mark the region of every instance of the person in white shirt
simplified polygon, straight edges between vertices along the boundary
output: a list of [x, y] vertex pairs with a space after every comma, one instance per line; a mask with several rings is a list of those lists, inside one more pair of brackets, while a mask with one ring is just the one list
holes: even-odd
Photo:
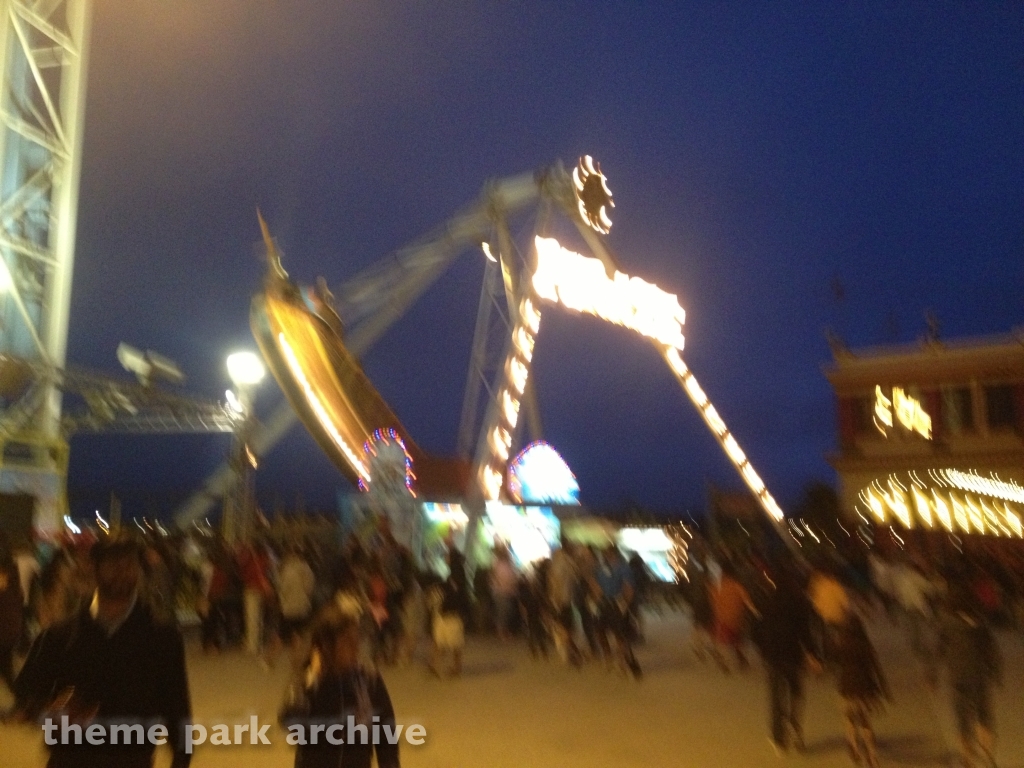
[[507, 547], [501, 546], [495, 551], [495, 559], [491, 569], [490, 584], [496, 610], [496, 620], [498, 637], [503, 640], [508, 638], [509, 623], [517, 591], [518, 575]]
[[290, 648], [294, 659], [300, 654], [302, 634], [312, 612], [312, 596], [315, 586], [315, 576], [309, 565], [297, 550], [290, 550], [285, 556], [279, 568], [277, 586], [281, 615], [280, 638]]

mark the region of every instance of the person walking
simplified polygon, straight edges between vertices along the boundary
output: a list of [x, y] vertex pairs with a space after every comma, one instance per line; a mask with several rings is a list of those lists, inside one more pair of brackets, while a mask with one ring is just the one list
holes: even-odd
[[131, 737], [131, 730], [120, 744], [83, 742], [81, 735], [93, 720], [106, 725], [144, 723], [148, 729], [160, 723], [173, 752], [172, 768], [186, 768], [192, 757], [185, 752], [184, 732], [192, 714], [182, 638], [174, 624], [158, 623], [140, 595], [141, 551], [132, 539], [113, 537], [94, 543], [91, 552], [97, 586], [91, 603], [69, 619], [51, 626], [36, 638], [15, 684], [16, 710], [22, 719], [37, 719], [49, 715], [60, 723], [65, 715], [71, 727], [50, 748], [48, 768], [151, 768], [156, 745], [149, 738]]
[[491, 568], [490, 579], [490, 587], [496, 613], [496, 627], [498, 638], [504, 641], [508, 639], [510, 632], [510, 623], [516, 603], [519, 577], [511, 558], [511, 554], [506, 546], [500, 544], [495, 550], [495, 558]]
[[280, 631], [281, 641], [289, 648], [293, 664], [297, 662], [302, 644], [302, 634], [312, 613], [312, 596], [315, 586], [315, 577], [311, 568], [296, 547], [292, 548], [286, 554], [279, 568], [278, 575], [278, 596], [281, 613], [281, 622]]
[[428, 662], [428, 669], [436, 676], [442, 676], [440, 664], [443, 656], [450, 652], [452, 657], [451, 672], [453, 676], [461, 675], [463, 654], [465, 643], [465, 629], [463, 617], [465, 611], [466, 597], [460, 585], [465, 582], [456, 578], [454, 573], [450, 573], [446, 581], [431, 588], [428, 603], [431, 615], [431, 645]]
[[13, 688], [14, 676], [13, 672], [15, 651], [22, 637], [24, 613], [23, 599], [19, 571], [12, 557], [4, 550], [0, 550], [0, 678], [9, 688]]
[[850, 611], [843, 623], [837, 627], [832, 647], [833, 653], [832, 659], [837, 673], [838, 690], [842, 703], [848, 752], [852, 761], [857, 765], [863, 764], [870, 768], [877, 768], [878, 762], [876, 744], [871, 719], [872, 714], [881, 707], [881, 701], [892, 699], [875, 651], [860, 617]]
[[934, 685], [936, 679], [935, 658], [934, 618], [932, 608], [932, 601], [938, 591], [935, 585], [915, 563], [901, 563], [891, 569], [891, 581], [895, 598], [899, 605], [902, 618], [907, 626], [912, 651], [924, 667], [928, 685]]
[[377, 768], [400, 768], [399, 746], [385, 738], [371, 739], [369, 734], [396, 733], [396, 718], [387, 687], [379, 673], [363, 668], [358, 662], [360, 651], [360, 630], [358, 618], [331, 605], [317, 617], [312, 632], [312, 655], [310, 665], [302, 681], [295, 684], [280, 715], [283, 725], [302, 724], [306, 732], [314, 722], [329, 734], [339, 725], [345, 735], [340, 738], [303, 739], [297, 747], [294, 765], [298, 768], [370, 768], [375, 756]]
[[1001, 682], [1002, 662], [998, 646], [979, 608], [972, 599], [965, 586], [958, 585], [950, 596], [950, 609], [943, 617], [940, 627], [939, 653], [948, 671], [963, 760], [968, 768], [995, 768], [995, 726], [992, 703], [992, 686]]
[[270, 561], [264, 548], [258, 544], [244, 544], [239, 551], [238, 560], [239, 571], [243, 587], [244, 633], [246, 650], [251, 654], [263, 660], [264, 646], [264, 613], [267, 602], [272, 599], [274, 593], [270, 573]]
[[713, 655], [720, 668], [727, 674], [730, 670], [723, 653], [724, 648], [731, 650], [735, 656], [740, 670], [746, 670], [749, 666], [743, 648], [748, 613], [757, 614], [746, 588], [738, 581], [736, 568], [732, 562], [726, 561], [722, 566], [721, 576], [717, 584], [711, 586], [710, 597], [714, 628], [713, 632], [714, 638]]
[[609, 634], [616, 645], [615, 653], [621, 665], [626, 668], [639, 680], [642, 676], [642, 671], [633, 651], [633, 629], [629, 619], [635, 594], [635, 590], [631, 569], [615, 545], [610, 545], [605, 550], [602, 564], [597, 568], [597, 580], [601, 590], [602, 598], [599, 623], [599, 641], [605, 651], [607, 660], [611, 662], [610, 648], [608, 640]]
[[574, 665], [580, 664], [580, 652], [575, 641], [573, 599], [577, 589], [578, 577], [576, 566], [569, 549], [569, 542], [563, 538], [560, 547], [552, 553], [547, 577], [548, 601], [554, 618], [554, 643], [556, 651], [563, 659]]
[[765, 665], [769, 692], [771, 741], [774, 749], [780, 754], [793, 747], [799, 751], [804, 749], [802, 718], [804, 695], [804, 670], [808, 663], [816, 667], [817, 661], [813, 652], [813, 637], [811, 627], [812, 609], [794, 574], [786, 569], [776, 574], [775, 589], [765, 599], [756, 639]]
[[826, 662], [831, 663], [832, 649], [838, 636], [846, 622], [851, 610], [851, 602], [849, 594], [837, 575], [838, 568], [833, 564], [823, 564], [811, 574], [808, 587], [808, 593], [816, 615], [816, 627], [818, 636], [818, 642], [822, 657]]

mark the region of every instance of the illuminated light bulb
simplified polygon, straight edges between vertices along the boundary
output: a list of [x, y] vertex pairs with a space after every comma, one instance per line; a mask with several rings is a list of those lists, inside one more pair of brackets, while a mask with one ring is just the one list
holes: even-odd
[[514, 344], [519, 353], [526, 362], [532, 361], [532, 354], [534, 346], [534, 337], [529, 333], [525, 327], [520, 326], [516, 331], [514, 335]]
[[679, 354], [677, 349], [669, 347], [664, 350], [664, 356], [668, 364], [675, 374], [680, 377], [686, 379], [691, 378], [689, 370]]
[[307, 401], [313, 410], [318, 420], [333, 441], [347, 458], [359, 476], [367, 482], [370, 480], [369, 471], [357, 454], [344, 439], [334, 425], [326, 409], [309, 383], [295, 354], [286, 339], [285, 334], [280, 332], [278, 338], [287, 363], [295, 378], [299, 383], [305, 395]]
[[963, 505], [955, 495], [951, 493], [949, 495], [955, 521], [962, 532], [966, 533], [970, 533], [970, 521]]
[[[579, 169], [578, 167], [573, 169], [572, 176], [574, 185], [578, 191], [583, 191], [583, 182], [580, 178]], [[582, 203], [579, 204], [582, 206]]]
[[503, 462], [507, 461], [512, 438], [508, 432], [500, 427], [495, 427], [491, 434], [491, 445], [496, 454], [501, 458]]
[[936, 514], [944, 528], [952, 533], [953, 525], [949, 507], [944, 500], [938, 491], [933, 490], [933, 494], [934, 506]]
[[984, 516], [981, 510], [973, 501], [970, 497], [965, 495], [964, 502], [968, 515], [972, 524], [978, 533], [986, 533], [986, 528]]
[[1024, 537], [1024, 526], [1022, 526], [1020, 517], [1010, 509], [1009, 505], [1004, 502], [1004, 516], [1007, 522], [1010, 527], [1018, 537]]
[[502, 407], [504, 416], [506, 421], [513, 430], [516, 426], [520, 404], [518, 399], [512, 397], [510, 392], [507, 390], [503, 393], [502, 400]]
[[500, 493], [502, 481], [501, 473], [495, 470], [493, 467], [488, 466], [483, 469], [482, 487], [486, 501], [493, 501], [497, 499]]
[[912, 490], [916, 510], [919, 517], [924, 523], [929, 528], [933, 527], [933, 517], [931, 507], [928, 499], [915, 485]]
[[961, 490], [974, 492], [980, 495], [984, 495], [1024, 504], [1024, 488], [1014, 482], [1008, 482], [992, 478], [981, 477], [975, 473], [969, 473], [953, 469], [940, 470], [941, 478], [951, 485]]
[[888, 430], [893, 426], [893, 422], [890, 399], [884, 396], [882, 392], [881, 387], [876, 385], [875, 392], [876, 398], [874, 412], [873, 416], [875, 425], [883, 435], [888, 435]]
[[784, 519], [784, 513], [770, 494], [765, 493], [761, 500], [764, 507], [775, 520], [780, 521]]
[[888, 496], [887, 501], [890, 508], [904, 527], [909, 529], [913, 527], [913, 522], [906, 499], [905, 492], [901, 489], [896, 488], [891, 485], [892, 493]]
[[979, 503], [985, 519], [990, 528], [997, 532], [997, 536], [1001, 533], [1009, 536], [1010, 532], [1003, 524], [999, 517], [995, 513], [986, 503], [984, 499], [980, 499]]
[[752, 466], [749, 462], [742, 467], [741, 472], [744, 479], [753, 492], [759, 495], [765, 491], [765, 485]]
[[880, 523], [884, 523], [886, 520], [885, 508], [879, 496], [872, 492], [868, 494], [867, 501], [869, 507]]
[[536, 335], [538, 333], [541, 316], [541, 312], [538, 310], [530, 299], [526, 299], [523, 305], [522, 318], [532, 334]]
[[695, 378], [691, 376], [688, 379], [685, 385], [688, 393], [692, 399], [700, 408], [704, 408], [709, 403], [707, 396], [697, 382]]
[[748, 462], [744, 453], [731, 433], [723, 437], [723, 445], [727, 453], [737, 466], [741, 466]]
[[519, 395], [523, 394], [528, 376], [529, 372], [527, 366], [518, 359], [513, 357], [510, 361], [509, 368], [509, 377], [514, 389]]
[[717, 436], [721, 437], [728, 431], [722, 419], [721, 419], [713, 405], [708, 404], [703, 411], [704, 417]]

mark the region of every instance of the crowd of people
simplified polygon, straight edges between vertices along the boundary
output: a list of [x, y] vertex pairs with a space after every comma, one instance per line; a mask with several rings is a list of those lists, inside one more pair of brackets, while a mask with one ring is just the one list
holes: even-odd
[[[425, 645], [427, 668], [436, 676], [459, 675], [467, 633], [491, 633], [503, 644], [522, 638], [532, 655], [576, 666], [597, 665], [643, 677], [633, 647], [643, 640], [643, 607], [651, 599], [653, 580], [642, 558], [625, 556], [616, 546], [594, 547], [563, 540], [546, 559], [522, 565], [506, 545], [498, 542], [488, 561], [470, 573], [461, 550], [449, 540], [441, 572], [424, 571], [383, 522], [367, 536], [340, 538], [316, 536], [250, 540], [232, 547], [215, 536], [153, 537], [133, 541], [129, 564], [112, 539], [0, 553], [0, 678], [19, 695], [19, 706], [35, 717], [59, 694], [57, 683], [70, 673], [56, 661], [55, 646], [93, 643], [80, 652], [107, 659], [123, 626], [181, 660], [181, 668], [158, 664], [150, 673], [165, 680], [174, 700], [144, 700], [144, 707], [173, 723], [188, 718], [188, 694], [179, 632], [161, 629], [194, 623], [206, 654], [241, 648], [269, 667], [284, 657], [294, 670], [299, 693], [289, 694], [287, 711], [321, 715], [337, 703], [318, 694], [318, 681], [328, 674], [373, 692], [385, 716], [394, 718], [379, 667], [413, 662]], [[677, 590], [688, 604], [693, 623], [690, 641], [696, 658], [713, 661], [725, 674], [748, 669], [751, 645], [761, 657], [768, 688], [770, 740], [778, 753], [803, 749], [802, 708], [807, 674], [830, 674], [836, 683], [851, 761], [877, 767], [873, 715], [892, 697], [865, 622], [888, 619], [904, 629], [930, 686], [935, 686], [943, 667], [948, 677], [966, 765], [994, 767], [995, 731], [991, 688], [1001, 680], [1000, 656], [991, 627], [1019, 622], [1022, 602], [1020, 552], [1006, 547], [989, 552], [932, 556], [820, 550], [805, 559], [778, 547], [769, 554], [755, 547], [709, 546], [696, 534]], [[333, 764], [330, 751], [300, 758], [298, 764]], [[122, 697], [143, 696], [127, 678], [116, 684]], [[90, 765], [78, 754], [65, 764], [55, 748], [51, 765]], [[398, 765], [397, 749], [376, 755], [380, 765]], [[98, 682], [81, 679], [73, 698]], [[15, 678], [15, 659], [27, 655], [21, 675]], [[343, 765], [370, 765], [366, 754]], [[188, 763], [179, 749], [175, 765]]]
[[991, 691], [1001, 682], [1002, 664], [994, 627], [1020, 626], [1024, 597], [1024, 553], [1007, 541], [994, 548], [970, 552], [893, 552], [852, 550], [843, 558], [835, 548], [821, 549], [808, 558], [758, 552], [693, 548], [687, 591], [694, 622], [692, 641], [697, 658], [713, 658], [725, 673], [732, 672], [731, 655], [740, 671], [749, 667], [743, 648], [752, 644], [761, 654], [768, 687], [771, 741], [777, 753], [804, 749], [802, 716], [806, 675], [830, 673], [840, 698], [848, 752], [853, 764], [874, 767], [880, 764], [872, 724], [873, 715], [892, 699], [886, 676], [865, 624], [873, 620], [889, 621], [904, 631], [929, 685], [935, 691], [941, 668], [945, 668], [957, 724], [962, 762], [970, 768], [995, 768], [995, 724]]

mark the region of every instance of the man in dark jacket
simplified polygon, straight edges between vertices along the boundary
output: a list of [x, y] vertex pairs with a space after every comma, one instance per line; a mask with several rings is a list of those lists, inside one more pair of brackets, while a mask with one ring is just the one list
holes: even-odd
[[767, 595], [761, 608], [761, 621], [755, 636], [766, 667], [770, 701], [772, 742], [777, 751], [785, 751], [791, 745], [802, 751], [803, 743], [801, 719], [803, 699], [803, 671], [807, 657], [812, 658], [813, 639], [811, 629], [812, 608], [808, 599], [797, 583], [795, 576], [782, 570], [776, 577], [775, 589]]
[[139, 548], [129, 539], [110, 538], [94, 545], [92, 552], [97, 588], [91, 604], [67, 621], [53, 625], [37, 638], [14, 685], [18, 711], [25, 717], [40, 717], [43, 721], [46, 742], [50, 748], [49, 768], [151, 768], [156, 744], [168, 743], [174, 751], [173, 768], [185, 768], [190, 760], [184, 749], [184, 727], [190, 718], [190, 701], [182, 640], [175, 626], [157, 623], [139, 597], [141, 569]]
[[962, 585], [956, 585], [951, 589], [949, 609], [941, 622], [940, 651], [948, 669], [963, 758], [966, 765], [994, 766], [995, 730], [992, 701], [992, 686], [1001, 682], [1002, 660], [998, 645], [983, 616], [981, 608]]

